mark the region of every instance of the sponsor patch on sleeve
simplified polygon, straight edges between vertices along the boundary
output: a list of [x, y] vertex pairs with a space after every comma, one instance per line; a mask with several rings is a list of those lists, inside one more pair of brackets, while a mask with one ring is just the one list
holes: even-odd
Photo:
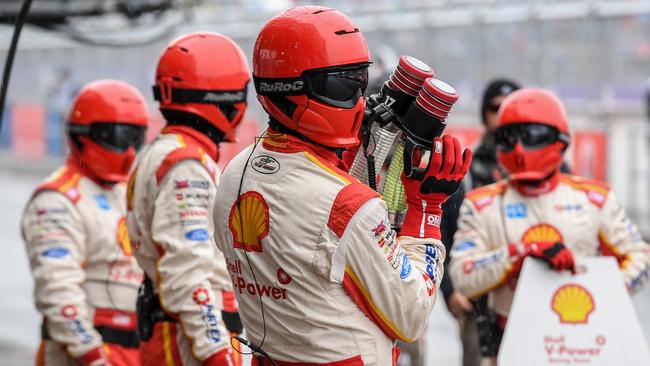
[[409, 276], [412, 272], [412, 266], [409, 260], [407, 255], [404, 255], [403, 258], [402, 263], [402, 267], [401, 271], [400, 276], [401, 279], [405, 279], [409, 277]]
[[476, 244], [473, 242], [468, 241], [464, 241], [454, 245], [452, 248], [452, 250], [456, 252], [460, 252], [472, 249], [476, 247]]
[[405, 252], [402, 246], [396, 237], [396, 233], [392, 229], [389, 221], [386, 216], [382, 221], [378, 223], [376, 227], [370, 230], [372, 238], [375, 239], [378, 246], [383, 252], [390, 265], [395, 269], [399, 268], [400, 264], [402, 264], [402, 258]]
[[200, 307], [203, 314], [202, 318], [206, 328], [206, 337], [208, 342], [213, 343], [219, 343], [221, 340], [221, 335], [219, 329], [220, 315], [218, 309], [215, 308], [211, 302], [210, 292], [204, 287], [199, 287], [194, 290], [192, 294], [192, 300]]
[[67, 325], [69, 329], [77, 338], [82, 344], [86, 344], [90, 343], [94, 339], [90, 332], [86, 329], [82, 323], [78, 318], [78, 311], [76, 305], [66, 305], [61, 308], [61, 314], [66, 320]]
[[437, 282], [438, 274], [438, 262], [440, 258], [440, 253], [438, 248], [430, 244], [425, 244], [425, 259], [427, 263], [426, 271], [428, 275], [434, 283]]
[[185, 233], [185, 237], [189, 240], [194, 241], [205, 241], [209, 239], [209, 235], [207, 230], [202, 228], [198, 229], [196, 229], [189, 231]]
[[210, 187], [210, 182], [206, 180], [193, 180], [185, 179], [183, 180], [176, 180], [174, 181], [176, 190], [191, 188], [201, 189], [206, 190]]
[[43, 257], [52, 258], [62, 258], [67, 257], [70, 253], [69, 249], [68, 249], [64, 247], [53, 247], [47, 249], [43, 251], [42, 255]]
[[480, 258], [474, 259], [468, 259], [463, 262], [463, 269], [464, 273], [468, 274], [475, 270], [479, 269], [483, 269], [494, 265], [500, 261], [503, 255], [503, 251], [499, 251]]

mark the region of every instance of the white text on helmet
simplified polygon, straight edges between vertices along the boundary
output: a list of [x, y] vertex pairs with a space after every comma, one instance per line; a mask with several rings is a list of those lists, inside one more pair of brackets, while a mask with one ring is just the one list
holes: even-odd
[[203, 99], [204, 102], [236, 102], [244, 100], [244, 94], [243, 90], [238, 92], [226, 92], [214, 93], [210, 92], [206, 93]]
[[304, 86], [304, 82], [300, 80], [290, 83], [276, 82], [274, 83], [260, 82], [260, 92], [288, 92], [292, 91], [293, 92], [302, 90]]

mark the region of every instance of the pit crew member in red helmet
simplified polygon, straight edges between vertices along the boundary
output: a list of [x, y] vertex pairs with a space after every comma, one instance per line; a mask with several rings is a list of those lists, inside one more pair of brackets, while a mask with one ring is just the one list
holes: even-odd
[[499, 125], [495, 132], [498, 162], [508, 171], [508, 179], [468, 192], [461, 207], [458, 227], [451, 253], [450, 271], [453, 283], [464, 295], [473, 298], [489, 293], [489, 305], [499, 318], [494, 332], [497, 345], [504, 329], [523, 259], [529, 256], [545, 262], [553, 269], [575, 271], [574, 256], [581, 257], [603, 255], [614, 256], [619, 262], [622, 279], [630, 291], [634, 291], [647, 279], [650, 262], [649, 246], [642, 240], [636, 227], [628, 218], [607, 184], [559, 172], [563, 156], [570, 142], [570, 134], [565, 110], [559, 99], [547, 90], [528, 88], [513, 92], [503, 102], [499, 111]]
[[399, 354], [395, 340], [413, 341], [422, 334], [435, 300], [445, 254], [439, 233], [440, 204], [456, 189], [468, 169], [471, 153], [463, 155], [457, 140], [449, 136], [436, 139], [434, 153], [426, 174], [431, 186], [423, 187], [421, 181], [404, 178], [410, 207], [400, 236], [391, 228], [385, 203], [377, 193], [349, 175], [336, 151], [358, 144], [358, 131], [364, 114], [369, 54], [365, 39], [355, 24], [340, 11], [318, 6], [305, 6], [289, 10], [271, 19], [262, 29], [255, 43], [253, 58], [253, 76], [258, 98], [269, 116], [269, 127], [259, 143], [241, 152], [224, 170], [214, 206], [215, 234], [217, 244], [224, 253], [248, 337], [257, 353], [253, 365], [271, 365], [270, 358], [279, 365], [307, 364], [312, 365], [394, 365]]
[[66, 365], [76, 363], [84, 365], [139, 365], [138, 337], [136, 331], [135, 301], [143, 274], [133, 255], [125, 223], [126, 207], [125, 200], [127, 175], [138, 149], [142, 146], [148, 122], [148, 112], [145, 100], [138, 90], [126, 83], [115, 80], [99, 80], [86, 85], [78, 94], [66, 125], [70, 153], [65, 164], [35, 190], [23, 214], [22, 231], [35, 283], [35, 301], [38, 311], [43, 314], [42, 339], [36, 362], [40, 365]]
[[241, 363], [240, 355], [232, 352], [230, 331], [241, 332], [241, 323], [236, 313], [236, 305], [222, 255], [214, 243], [212, 224], [212, 207], [220, 173], [216, 163], [219, 157], [219, 143], [235, 140], [235, 128], [241, 121], [246, 108], [246, 90], [251, 76], [246, 58], [237, 44], [227, 37], [216, 33], [198, 32], [183, 36], [171, 42], [162, 53], [157, 66], [154, 93], [166, 122], [161, 134], [140, 153], [129, 180], [128, 201], [128, 224], [136, 256], [146, 275], [138, 307], [142, 345], [142, 360], [145, 365], [175, 364], [180, 365], [228, 365]]

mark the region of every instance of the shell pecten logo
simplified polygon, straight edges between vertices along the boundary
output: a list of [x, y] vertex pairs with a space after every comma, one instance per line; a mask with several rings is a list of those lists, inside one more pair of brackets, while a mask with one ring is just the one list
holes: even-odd
[[590, 315], [595, 309], [595, 303], [592, 295], [587, 289], [577, 284], [566, 284], [558, 289], [554, 294], [551, 301], [551, 308], [559, 317], [560, 323], [577, 324], [586, 324]]
[[249, 191], [241, 195], [239, 202], [235, 201], [231, 208], [229, 216], [229, 228], [233, 236], [233, 244], [235, 248], [243, 249], [250, 252], [262, 252], [262, 246], [261, 240], [268, 235], [269, 227], [269, 209], [267, 204], [261, 194], [253, 191]]
[[132, 249], [131, 242], [129, 236], [125, 217], [123, 217], [118, 221], [117, 230], [117, 237], [116, 239], [120, 246], [122, 250], [124, 255], [128, 256], [132, 256]]
[[522, 236], [521, 241], [526, 244], [545, 242], [555, 243], [556, 242], [563, 242], [562, 236], [558, 229], [553, 226], [549, 224], [544, 223], [540, 223], [529, 228]]

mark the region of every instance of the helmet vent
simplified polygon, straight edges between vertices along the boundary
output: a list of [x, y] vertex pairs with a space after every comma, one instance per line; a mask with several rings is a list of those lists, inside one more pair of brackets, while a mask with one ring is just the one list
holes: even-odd
[[181, 47], [177, 47], [184, 52], [189, 53], [189, 50], [187, 48]]
[[331, 11], [335, 10], [330, 8], [328, 9], [323, 9], [315, 11], [313, 14], [319, 14], [325, 12]]
[[288, 117], [292, 118], [297, 106], [296, 104], [284, 96], [272, 95], [267, 96], [273, 104]]
[[354, 28], [354, 30], [350, 31], [344, 30], [340, 30], [335, 32], [336, 35], [342, 35], [347, 34], [358, 33], [359, 31], [359, 29], [358, 28]]

